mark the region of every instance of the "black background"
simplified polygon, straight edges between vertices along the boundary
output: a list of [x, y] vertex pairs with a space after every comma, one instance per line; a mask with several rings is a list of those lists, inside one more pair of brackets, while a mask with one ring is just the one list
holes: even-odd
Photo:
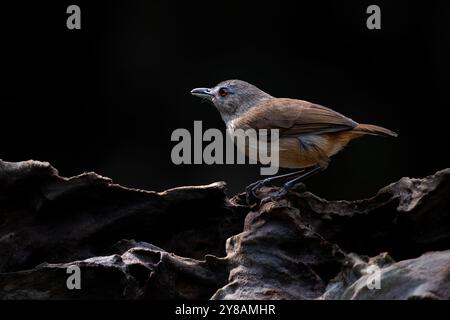
[[[353, 142], [333, 160], [327, 171], [307, 181], [310, 190], [324, 197], [353, 199], [373, 195], [379, 188], [404, 176], [424, 176], [449, 166], [448, 144], [449, 136], [448, 108], [450, 37], [450, 6], [446, 2], [374, 1], [275, 1], [271, 3], [234, 1], [114, 1], [46, 1], [20, 2], [1, 6], [0, 29], [1, 39], [0, 158], [9, 161], [32, 159], [50, 161], [65, 177], [87, 171], [95, 171], [127, 186], [159, 190], [186, 184], [202, 184], [220, 180], [227, 180], [231, 195], [259, 177], [259, 167], [238, 165], [173, 165], [169, 154], [175, 143], [170, 141], [171, 132], [178, 127], [193, 130], [193, 120], [203, 120], [204, 128], [224, 128], [221, 118], [213, 106], [201, 102], [188, 93], [193, 87], [212, 86], [225, 79], [236, 78], [248, 81], [275, 96], [299, 98], [331, 107], [359, 122], [382, 125], [400, 133], [399, 139], [365, 137]], [[382, 30], [366, 29], [366, 7], [374, 3], [381, 7]], [[82, 30], [66, 29], [66, 7], [77, 3], [81, 8]]]

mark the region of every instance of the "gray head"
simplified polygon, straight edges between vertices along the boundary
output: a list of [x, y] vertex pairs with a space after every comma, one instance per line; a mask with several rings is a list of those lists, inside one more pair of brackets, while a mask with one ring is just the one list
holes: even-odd
[[261, 101], [272, 98], [273, 97], [253, 85], [244, 81], [238, 80], [226, 80], [211, 88], [197, 88], [192, 90], [191, 94], [205, 99], [213, 103], [220, 113], [224, 121], [227, 123], [257, 105]]

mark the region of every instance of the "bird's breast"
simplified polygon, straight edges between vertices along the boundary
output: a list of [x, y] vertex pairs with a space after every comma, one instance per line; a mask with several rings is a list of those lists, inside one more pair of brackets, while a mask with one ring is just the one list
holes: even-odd
[[[312, 166], [321, 163], [328, 162], [328, 158], [339, 152], [351, 140], [356, 137], [351, 131], [340, 132], [324, 134], [306, 134], [295, 137], [282, 137], [278, 139], [278, 144], [279, 166], [285, 168], [303, 168]], [[254, 136], [244, 139], [235, 139], [240, 135], [236, 135], [237, 129], [243, 129], [239, 132], [246, 132], [244, 127], [237, 127], [235, 122], [231, 121], [227, 126], [227, 132], [233, 137], [238, 150], [246, 155], [250, 159], [258, 161], [258, 152], [263, 152], [267, 155], [273, 146], [271, 140], [265, 136]]]

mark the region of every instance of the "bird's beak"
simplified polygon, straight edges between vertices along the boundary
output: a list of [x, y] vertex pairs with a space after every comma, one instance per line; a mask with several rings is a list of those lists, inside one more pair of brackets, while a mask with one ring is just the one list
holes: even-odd
[[213, 94], [211, 89], [209, 88], [196, 88], [192, 90], [191, 89], [191, 94], [198, 97], [210, 100], [214, 97], [214, 94]]

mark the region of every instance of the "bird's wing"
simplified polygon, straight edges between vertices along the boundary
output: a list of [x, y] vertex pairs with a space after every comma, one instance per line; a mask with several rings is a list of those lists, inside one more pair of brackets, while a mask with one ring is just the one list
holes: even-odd
[[350, 130], [357, 126], [356, 122], [328, 108], [302, 100], [289, 99], [285, 98], [275, 98], [263, 102], [259, 105], [254, 107], [238, 119], [237, 127], [260, 129], [279, 129], [280, 136], [297, 136], [305, 134], [317, 134], [341, 131]]

